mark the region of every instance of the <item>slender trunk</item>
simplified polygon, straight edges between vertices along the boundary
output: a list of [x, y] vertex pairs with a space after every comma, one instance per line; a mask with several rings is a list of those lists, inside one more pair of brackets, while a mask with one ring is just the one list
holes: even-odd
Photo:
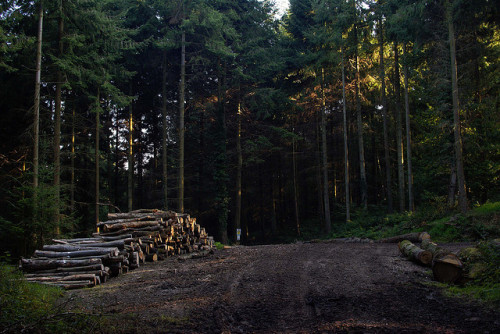
[[405, 210], [405, 191], [404, 182], [405, 184], [404, 175], [404, 155], [403, 132], [402, 126], [401, 95], [399, 63], [399, 57], [398, 44], [394, 43], [395, 68], [394, 79], [394, 84], [396, 99], [396, 108], [395, 112], [396, 116], [396, 140], [397, 152], [398, 162], [397, 160], [398, 168], [398, 187], [399, 207], [399, 211], [402, 212]]
[[72, 126], [71, 149], [71, 170], [70, 193], [70, 212], [74, 214], [75, 206], [75, 155], [76, 133], [76, 107], [73, 107], [72, 116]]
[[[228, 196], [227, 184], [228, 180], [227, 171], [227, 151], [226, 144], [227, 132], [225, 118], [225, 96], [224, 96], [226, 89], [226, 67], [219, 63], [218, 68], [218, 104], [216, 118], [216, 138], [215, 136], [216, 147], [214, 173], [214, 177], [216, 185], [215, 193], [216, 195], [216, 209], [220, 239], [222, 243], [227, 243], [228, 239], [227, 227], [227, 223], [229, 211], [228, 206], [229, 201]], [[264, 192], [261, 188], [261, 202], [263, 201], [262, 197]], [[261, 178], [258, 179], [262, 182]]]
[[95, 221], [97, 225], [99, 222], [99, 215], [100, 209], [99, 211], [100, 189], [100, 148], [99, 150], [100, 143], [100, 104], [100, 89], [98, 89], [96, 103], [96, 116], [95, 120], [96, 124], [95, 133], [96, 138], [95, 139]]
[[[131, 102], [129, 106], [129, 114], [128, 145], [128, 152], [127, 156], [128, 164], [128, 179], [127, 186], [128, 202], [127, 200], [128, 206], [128, 211], [133, 211], [133, 200], [134, 182], [133, 177], [134, 179], [134, 170], [133, 147], [133, 130], [134, 126], [133, 121], [133, 107]], [[132, 95], [132, 83], [130, 83], [129, 94]]]
[[388, 122], [386, 94], [385, 79], [384, 54], [384, 46], [382, 24], [381, 20], [379, 20], [379, 36], [380, 58], [380, 68], [381, 91], [382, 89], [381, 96], [383, 123], [384, 149], [384, 153], [386, 181], [386, 192], [388, 211], [393, 212], [392, 183], [390, 160], [389, 143], [388, 130]]
[[324, 69], [322, 69], [322, 107], [320, 111], [321, 113], [321, 123], [322, 151], [322, 156], [323, 184], [323, 200], [324, 204], [325, 224], [325, 231], [328, 235], [331, 231], [331, 218], [329, 200], [329, 193], [328, 166], [327, 151], [326, 128], [326, 102], [324, 90]]
[[116, 203], [116, 198], [112, 198], [112, 193], [111, 191], [114, 179], [113, 166], [113, 158], [112, 131], [113, 121], [112, 108], [111, 104], [112, 104], [111, 100], [108, 97], [107, 101], [107, 118], [106, 122], [105, 133], [107, 140], [108, 145], [106, 145], [107, 155], [106, 161], [107, 165], [106, 165], [108, 185], [107, 185], [109, 196], [109, 203]]
[[[404, 70], [404, 75], [405, 97], [405, 114], [406, 124], [407, 158], [408, 180], [408, 205], [409, 211], [414, 211], [415, 209], [413, 189], [413, 177], [412, 164], [411, 135], [410, 112], [409, 104], [408, 73], [408, 67], [407, 62], [405, 59]], [[403, 44], [403, 51], [405, 58], [407, 54], [406, 44]]]
[[468, 202], [467, 198], [465, 180], [463, 162], [463, 154], [462, 152], [463, 148], [461, 134], [459, 108], [458, 81], [457, 72], [456, 53], [455, 36], [453, 18], [452, 7], [449, 1], [446, 2], [446, 14], [449, 36], [450, 52], [452, 87], [453, 113], [454, 123], [454, 136], [455, 160], [458, 184], [459, 206], [461, 212], [465, 214], [468, 210]]
[[34, 202], [36, 205], [36, 190], [38, 187], [39, 179], [39, 124], [40, 102], [41, 71], [42, 46], [43, 30], [43, 1], [40, 1], [39, 12], [38, 32], [37, 41], [36, 66], [36, 78], [35, 83], [34, 106], [34, 126], [33, 124], [34, 131], [33, 164], [33, 186], [35, 190], [34, 193]]
[[[61, 96], [63, 76], [62, 70], [58, 69], [56, 76], [55, 108], [54, 141], [54, 185], [56, 193], [55, 196], [56, 203], [55, 210], [56, 235], [60, 235], [60, 176], [61, 172], [60, 159], [61, 126], [61, 108], [62, 100]], [[63, 52], [63, 41], [62, 41], [64, 29], [63, 13], [62, 0], [59, 0], [59, 9], [60, 15], [58, 21], [58, 56], [62, 58]]]
[[163, 206], [164, 210], [168, 210], [168, 187], [167, 180], [168, 182], [167, 155], [167, 92], [167, 53], [165, 49], [163, 56], [163, 62], [162, 85], [162, 174], [163, 196]]
[[449, 183], [448, 201], [448, 207], [452, 209], [455, 205], [455, 198], [457, 183], [457, 175], [455, 165], [453, 162], [451, 165], [450, 184]]
[[317, 208], [320, 220], [324, 220], [323, 193], [322, 177], [321, 170], [321, 152], [320, 129], [320, 119], [319, 115], [316, 115], [316, 146], [315, 152], [316, 166], [316, 174], [317, 196]]
[[301, 235], [300, 226], [299, 212], [298, 201], [298, 192], [297, 173], [296, 152], [296, 143], [295, 138], [294, 136], [292, 143], [292, 152], [293, 174], [294, 196], [295, 219], [296, 227], [296, 232], [299, 237]]
[[349, 169], [348, 146], [347, 120], [346, 100], [345, 83], [345, 72], [344, 57], [344, 53], [343, 48], [341, 52], [342, 54], [342, 83], [343, 105], [343, 127], [344, 149], [344, 155], [345, 177], [345, 194], [346, 216], [346, 222], [350, 221], [350, 194]]
[[242, 113], [241, 106], [241, 102], [238, 103], [237, 120], [237, 133], [236, 142], [237, 160], [236, 183], [236, 200], [235, 225], [237, 232], [241, 233], [241, 220], [242, 198], [242, 162], [243, 164], [241, 141], [241, 119]]
[[179, 164], [178, 187], [178, 208], [179, 212], [184, 213], [184, 142], [185, 126], [184, 122], [185, 110], [185, 67], [186, 69], [185, 60], [185, 33], [183, 30], [181, 37], [181, 68], [180, 89], [179, 100], [180, 104], [179, 109]]
[[365, 155], [364, 148], [363, 129], [362, 114], [360, 98], [360, 81], [359, 64], [358, 43], [357, 30], [355, 33], [356, 42], [355, 47], [355, 57], [356, 79], [356, 105], [357, 119], [358, 141], [360, 176], [361, 201], [363, 208], [366, 210], [368, 206], [367, 181], [366, 176]]
[[138, 130], [136, 135], [137, 141], [137, 146], [136, 150], [137, 158], [137, 169], [138, 167], [137, 179], [136, 204], [140, 208], [144, 208], [143, 195], [144, 184], [143, 179], [143, 156], [142, 127], [143, 123], [140, 119], [140, 121], [135, 123]]
[[119, 115], [117, 110], [116, 112], [115, 133], [116, 133], [115, 140], [115, 156], [114, 177], [114, 196], [116, 203], [116, 205], [118, 205], [120, 196], [119, 195], [119, 179], [120, 181], [119, 167], [120, 147], [119, 148], [120, 142], [120, 124], [118, 120]]
[[277, 211], [275, 195], [275, 190], [276, 186], [275, 185], [276, 175], [273, 173], [268, 173], [269, 175], [270, 192], [271, 207], [272, 207], [270, 220], [271, 222], [271, 233], [274, 237], [275, 236], [277, 232]]

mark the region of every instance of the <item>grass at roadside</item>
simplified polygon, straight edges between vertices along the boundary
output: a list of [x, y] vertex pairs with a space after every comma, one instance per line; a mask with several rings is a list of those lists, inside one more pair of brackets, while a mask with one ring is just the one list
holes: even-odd
[[23, 332], [32, 333], [88, 333], [92, 332], [92, 322], [89, 316], [81, 314], [67, 312], [59, 302], [64, 293], [60, 288], [28, 282], [22, 279], [22, 274], [12, 266], [4, 263], [0, 263], [0, 327], [3, 333], [19, 333]]

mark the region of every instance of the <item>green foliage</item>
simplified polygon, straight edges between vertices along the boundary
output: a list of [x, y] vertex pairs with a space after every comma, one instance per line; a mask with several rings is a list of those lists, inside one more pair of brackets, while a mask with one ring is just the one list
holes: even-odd
[[2, 328], [2, 333], [18, 333], [22, 332], [37, 333], [88, 333], [92, 332], [91, 320], [87, 315], [73, 313], [69, 313], [64, 310], [64, 304], [60, 303], [63, 292], [60, 288], [34, 283], [30, 283], [24, 280], [21, 273], [11, 266], [0, 262], [0, 328]]
[[60, 220], [58, 224], [55, 218], [57, 211], [57, 207], [56, 190], [55, 186], [49, 185], [46, 181], [51, 175], [46, 168], [42, 168], [40, 176], [42, 181], [36, 190], [27, 180], [31, 178], [31, 174], [27, 173], [17, 181], [19, 185], [13, 188], [11, 193], [10, 212], [10, 220], [0, 216], [0, 241], [3, 249], [10, 251], [16, 257], [31, 254], [34, 250], [42, 245], [48, 240], [56, 235], [57, 232], [64, 234], [71, 233], [75, 221], [70, 217], [63, 214], [59, 214]]
[[467, 270], [474, 270], [471, 268], [476, 268], [476, 273], [472, 276], [470, 281], [463, 286], [454, 286], [448, 287], [448, 293], [454, 295], [465, 296], [492, 304], [497, 307], [500, 307], [500, 246], [498, 238], [496, 241], [486, 241], [482, 242], [477, 246], [478, 254], [474, 254], [464, 260]]
[[220, 242], [215, 242], [215, 245], [216, 249], [221, 250], [225, 249], [224, 248], [224, 244], [223, 244]]
[[458, 214], [451, 215], [437, 207], [424, 209], [411, 213], [394, 214], [386, 215], [383, 210], [371, 207], [368, 211], [359, 209], [354, 211], [352, 215], [352, 222], [335, 226], [331, 237], [364, 237], [374, 239], [379, 239], [412, 232], [420, 232], [425, 231], [429, 232], [433, 240], [440, 242], [450, 242], [482, 240], [500, 237], [500, 225], [498, 212], [499, 202], [495, 203], [488, 203], [473, 210], [466, 215]]

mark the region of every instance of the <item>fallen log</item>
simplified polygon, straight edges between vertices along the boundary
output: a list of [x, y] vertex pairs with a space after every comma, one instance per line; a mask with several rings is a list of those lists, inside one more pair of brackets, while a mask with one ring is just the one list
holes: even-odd
[[102, 226], [104, 232], [110, 232], [114, 231], [119, 230], [134, 228], [139, 228], [156, 226], [160, 226], [160, 223], [156, 220], [149, 220], [145, 221], [134, 221], [122, 223], [110, 224], [105, 224]]
[[454, 254], [445, 249], [440, 247], [429, 239], [422, 242], [422, 248], [431, 252], [433, 256], [432, 267], [434, 279], [440, 282], [447, 283], [455, 283], [462, 279], [463, 275], [463, 265], [460, 259]]
[[102, 239], [98, 238], [77, 238], [75, 239], [53, 239], [51, 240], [55, 243], [62, 244], [69, 244], [82, 241], [89, 241], [91, 240], [95, 241], [99, 241]]
[[404, 240], [399, 243], [398, 246], [401, 253], [411, 260], [425, 266], [430, 266], [432, 263], [432, 252], [424, 250], [415, 245], [409, 240]]
[[105, 270], [104, 266], [101, 264], [96, 264], [94, 265], [83, 266], [77, 267], [71, 267], [65, 268], [63, 267], [54, 269], [44, 270], [38, 270], [37, 273], [55, 273], [76, 272], [84, 272], [88, 271], [101, 270], [99, 271]]
[[20, 262], [22, 270], [27, 271], [34, 271], [61, 268], [78, 267], [85, 266], [102, 264], [102, 260], [94, 258], [92, 259], [76, 260], [78, 259], [35, 259], [37, 258], [30, 259], [26, 259], [22, 258]]
[[26, 277], [24, 278], [28, 281], [34, 281], [43, 282], [41, 281], [50, 282], [56, 282], [61, 281], [59, 282], [74, 281], [94, 281], [96, 284], [96, 275], [92, 274], [76, 274], [78, 275], [58, 276], [46, 276], [30, 277]]
[[158, 255], [156, 253], [153, 253], [146, 255], [146, 261], [150, 262], [154, 262], [158, 261]]
[[158, 218], [154, 216], [150, 215], [145, 215], [147, 216], [143, 216], [132, 218], [110, 220], [102, 222], [97, 223], [97, 227], [101, 227], [105, 225], [112, 225], [116, 224], [133, 222], [140, 221], [154, 221], [158, 220]]
[[151, 210], [152, 211], [144, 212], [140, 212], [118, 213], [108, 213], [108, 219], [121, 219], [140, 218], [145, 216], [146, 215], [151, 215], [155, 217], [156, 218], [160, 218], [167, 219], [176, 217], [176, 213], [171, 211]]
[[80, 245], [84, 245], [88, 247], [101, 248], [105, 248], [116, 247], [121, 250], [122, 249], [124, 249], [125, 241], [124, 239], [119, 239], [121, 240], [117, 240], [105, 242], [101, 242], [85, 243]]
[[132, 238], [132, 234], [120, 234], [122, 235], [114, 236], [102, 236], [100, 237], [104, 240], [102, 241], [109, 241], [122, 240], [122, 239], [126, 241], [127, 239], [131, 239]]
[[203, 250], [196, 253], [192, 253], [183, 255], [178, 257], [178, 261], [184, 261], [189, 259], [193, 259], [202, 258], [207, 256], [212, 253], [214, 252], [210, 250]]
[[413, 243], [419, 243], [423, 241], [424, 240], [430, 240], [431, 236], [426, 232], [416, 232], [414, 233], [404, 234], [375, 241], [375, 242], [380, 243], [398, 243], [402, 241], [407, 240]]
[[77, 275], [88, 275], [103, 276], [108, 274], [103, 270], [94, 270], [96, 271], [75, 272], [43, 272], [45, 273], [38, 272], [30, 274], [24, 274], [24, 277], [28, 279], [28, 278], [47, 277], [65, 277]]
[[58, 282], [37, 282], [37, 283], [54, 286], [58, 286], [65, 289], [66, 290], [79, 289], [83, 288], [92, 287], [96, 285], [94, 281], [71, 281], [63, 282], [65, 281], [60, 281]]
[[114, 256], [118, 255], [118, 248], [103, 248], [101, 249], [89, 249], [70, 251], [63, 252], [55, 251], [48, 251], [36, 250], [34, 254], [36, 257], [57, 258], [74, 258], [89, 257], [105, 255], [109, 255]]
[[73, 252], [83, 250], [87, 250], [94, 251], [99, 254], [98, 255], [102, 254], [106, 254], [106, 250], [110, 252], [110, 253], [119, 248], [115, 247], [111, 247], [107, 248], [95, 247], [87, 245], [73, 244], [55, 244], [53, 245], [44, 245], [43, 247], [43, 251], [62, 252]]

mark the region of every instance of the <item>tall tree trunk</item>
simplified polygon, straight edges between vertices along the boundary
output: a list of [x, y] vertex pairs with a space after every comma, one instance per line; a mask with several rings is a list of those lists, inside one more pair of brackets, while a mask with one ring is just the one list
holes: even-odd
[[[133, 102], [131, 102], [129, 106], [129, 124], [128, 135], [128, 155], [127, 153], [128, 167], [127, 192], [128, 196], [127, 199], [128, 207], [128, 211], [133, 211], [133, 202], [134, 182], [133, 177], [134, 179], [134, 168], [133, 145], [133, 130], [134, 126], [133, 117]], [[132, 81], [129, 88], [129, 94], [132, 95]]]
[[449, 187], [448, 196], [448, 207], [452, 209], [455, 205], [455, 199], [457, 183], [457, 175], [455, 165], [455, 163], [452, 163], [450, 167], [451, 170]]
[[398, 187], [399, 207], [399, 211], [402, 212], [405, 210], [405, 199], [404, 156], [403, 132], [402, 125], [401, 90], [400, 80], [399, 61], [399, 55], [398, 44], [394, 42], [394, 62], [395, 60], [394, 66], [395, 70], [394, 75], [394, 84], [396, 99], [396, 108], [395, 112], [396, 116], [396, 137], [397, 155], [398, 159], [397, 163], [398, 167]]
[[36, 206], [36, 191], [38, 187], [39, 181], [39, 125], [40, 103], [41, 70], [42, 50], [43, 28], [43, 1], [40, 1], [39, 12], [38, 32], [37, 37], [36, 69], [35, 89], [34, 100], [34, 122], [33, 126], [34, 136], [33, 159], [33, 174], [34, 200]]
[[[222, 243], [228, 243], [227, 223], [229, 210], [228, 207], [228, 201], [229, 203], [227, 184], [228, 180], [227, 171], [227, 150], [226, 146], [227, 132], [225, 118], [225, 96], [224, 96], [226, 89], [226, 68], [219, 61], [218, 70], [218, 104], [216, 118], [216, 137], [215, 135], [216, 150], [215, 154], [214, 175], [216, 186], [215, 193], [216, 191], [216, 209], [220, 239]], [[261, 188], [261, 196], [263, 196], [263, 191]], [[262, 182], [260, 177], [260, 182]]]
[[113, 114], [112, 107], [112, 102], [109, 97], [106, 102], [106, 106], [107, 116], [106, 125], [104, 130], [107, 141], [106, 150], [107, 157], [106, 160], [107, 165], [106, 168], [106, 172], [107, 172], [106, 176], [108, 184], [107, 187], [109, 199], [109, 203], [116, 203], [116, 198], [113, 198], [113, 194], [111, 191], [113, 184], [114, 179], [113, 166], [113, 154], [114, 156], [112, 141]]
[[450, 54], [451, 67], [452, 87], [453, 113], [454, 123], [454, 136], [455, 160], [458, 184], [459, 206], [461, 212], [465, 214], [468, 210], [468, 203], [466, 191], [463, 161], [461, 130], [460, 122], [459, 107], [458, 82], [457, 72], [456, 51], [454, 25], [453, 20], [452, 5], [449, 0], [446, 3], [446, 16], [449, 34]]
[[360, 97], [360, 81], [359, 64], [358, 43], [358, 39], [356, 25], [355, 27], [355, 57], [356, 79], [356, 88], [355, 86], [356, 94], [356, 102], [358, 143], [359, 159], [360, 177], [361, 203], [364, 209], [366, 210], [368, 206], [368, 191], [366, 175], [365, 153], [364, 146], [363, 130], [362, 113]]
[[344, 149], [344, 156], [345, 178], [345, 194], [346, 216], [346, 221], [350, 221], [350, 192], [349, 169], [348, 141], [347, 116], [346, 102], [345, 81], [345, 76], [344, 53], [343, 48], [341, 52], [342, 54], [342, 79], [343, 113], [343, 127]]
[[386, 194], [388, 210], [389, 212], [393, 211], [392, 184], [391, 170], [390, 161], [390, 155], [389, 146], [387, 105], [386, 96], [385, 77], [384, 54], [384, 46], [383, 33], [382, 22], [379, 18], [379, 36], [380, 58], [380, 65], [381, 95], [383, 126], [384, 148], [384, 153], [386, 181]]
[[115, 133], [116, 133], [115, 140], [115, 155], [114, 178], [114, 196], [116, 203], [114, 204], [118, 205], [120, 197], [119, 192], [119, 184], [120, 176], [119, 171], [120, 149], [120, 124], [118, 120], [119, 118], [119, 114], [117, 110], [116, 112]]
[[320, 109], [321, 117], [321, 125], [320, 125], [322, 144], [322, 160], [323, 182], [323, 197], [325, 221], [324, 220], [325, 227], [325, 231], [328, 235], [331, 231], [331, 217], [329, 201], [329, 191], [328, 168], [327, 150], [326, 129], [326, 100], [324, 90], [324, 69], [322, 69], [322, 83], [321, 87], [322, 91], [322, 108]]
[[301, 235], [300, 224], [299, 214], [298, 199], [298, 193], [297, 172], [296, 151], [296, 142], [295, 137], [293, 137], [292, 146], [292, 153], [293, 175], [294, 197], [294, 205], [295, 211], [294, 209], [296, 228], [296, 232], [299, 237]]
[[70, 212], [74, 214], [75, 206], [75, 155], [76, 133], [76, 107], [73, 107], [72, 116], [72, 125], [71, 148], [71, 169], [70, 192]]
[[[406, 131], [407, 152], [408, 186], [408, 207], [411, 212], [415, 210], [413, 187], [412, 155], [411, 142], [411, 134], [410, 113], [409, 102], [408, 75], [409, 77], [408, 70], [407, 59], [405, 59], [404, 69], [404, 75], [405, 97], [405, 109]], [[403, 44], [403, 49], [404, 57], [406, 58], [407, 55], [406, 44]]]
[[[58, 68], [56, 78], [55, 106], [54, 143], [54, 185], [56, 193], [55, 217], [56, 229], [56, 235], [60, 235], [60, 173], [61, 175], [60, 154], [61, 130], [61, 111], [62, 99], [61, 95], [62, 87], [63, 75], [62, 71]], [[62, 58], [63, 52], [63, 36], [64, 30], [63, 11], [62, 0], [59, 0], [58, 36], [58, 56]]]
[[144, 208], [143, 195], [144, 186], [143, 177], [143, 143], [142, 126], [143, 124], [142, 119], [135, 123], [138, 130], [136, 135], [137, 141], [137, 147], [136, 151], [137, 157], [137, 165], [138, 169], [137, 178], [136, 205], [140, 208]]
[[100, 193], [100, 147], [99, 149], [100, 143], [100, 114], [101, 110], [100, 103], [100, 89], [98, 88], [96, 103], [96, 113], [95, 120], [96, 124], [95, 133], [95, 189], [95, 221], [97, 225], [99, 222], [99, 217], [100, 209], [99, 211]]
[[167, 157], [167, 96], [167, 51], [165, 50], [163, 54], [163, 62], [162, 85], [162, 175], [163, 197], [163, 206], [164, 210], [168, 210], [168, 186], [167, 182], [168, 180], [168, 171], [167, 166], [168, 162]]
[[324, 215], [323, 194], [323, 188], [321, 168], [321, 142], [320, 138], [321, 134], [320, 127], [320, 123], [321, 116], [316, 113], [316, 141], [315, 146], [316, 174], [317, 198], [317, 208], [319, 216], [320, 221], [324, 221]]
[[184, 144], [185, 126], [184, 122], [185, 112], [185, 73], [186, 65], [185, 54], [186, 56], [185, 47], [185, 33], [186, 32], [182, 31], [181, 40], [181, 71], [179, 100], [180, 104], [179, 109], [179, 164], [178, 187], [178, 208], [179, 212], [184, 213], [184, 150]]
[[241, 233], [241, 220], [242, 198], [242, 162], [243, 164], [241, 141], [241, 116], [242, 118], [241, 102], [238, 103], [237, 120], [237, 130], [236, 145], [237, 159], [236, 182], [236, 197], [235, 220], [235, 229]]

